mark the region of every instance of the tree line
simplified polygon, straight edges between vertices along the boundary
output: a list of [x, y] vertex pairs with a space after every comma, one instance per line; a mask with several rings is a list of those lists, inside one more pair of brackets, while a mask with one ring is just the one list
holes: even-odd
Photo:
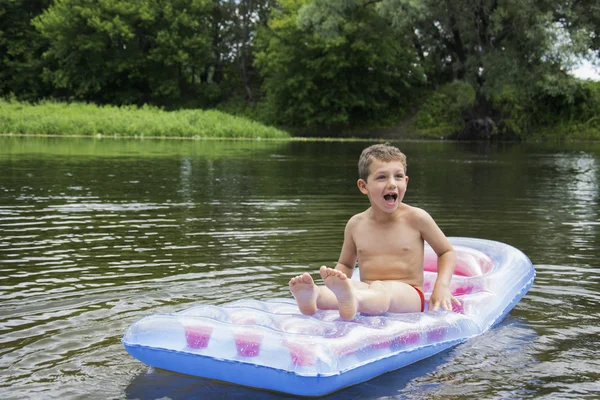
[[42, 98], [119, 105], [153, 104], [167, 108], [218, 108], [280, 126], [305, 129], [390, 125], [415, 114], [414, 125], [423, 131], [449, 133], [465, 138], [526, 135], [542, 128], [585, 129], [600, 138], [600, 123], [593, 119], [600, 110], [600, 87], [595, 83], [580, 81], [569, 75], [566, 69], [579, 57], [597, 58], [600, 53], [600, 5], [594, 0], [187, 0], [4, 0], [0, 4], [0, 96], [35, 102]]

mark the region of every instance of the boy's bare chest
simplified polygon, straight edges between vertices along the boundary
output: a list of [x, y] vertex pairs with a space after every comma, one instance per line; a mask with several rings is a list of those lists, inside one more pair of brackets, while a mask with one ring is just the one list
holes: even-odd
[[417, 285], [422, 285], [422, 272], [419, 273], [419, 266], [422, 266], [423, 252], [423, 240], [418, 230], [405, 226], [399, 226], [386, 229], [364, 229], [359, 235], [355, 235], [354, 240], [356, 247], [362, 281], [369, 282], [376, 280], [399, 280]]
[[362, 227], [354, 239], [359, 258], [363, 255], [375, 254], [401, 256], [402, 255], [407, 255], [413, 252], [422, 251], [423, 242], [420, 233], [415, 229], [409, 226], [400, 226], [380, 227], [374, 228], [367, 225]]

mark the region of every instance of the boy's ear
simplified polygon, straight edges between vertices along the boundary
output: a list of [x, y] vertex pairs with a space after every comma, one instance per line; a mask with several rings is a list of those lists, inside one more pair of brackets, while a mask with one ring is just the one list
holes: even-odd
[[357, 181], [357, 185], [362, 194], [368, 194], [367, 185], [366, 181], [362, 179], [360, 179]]

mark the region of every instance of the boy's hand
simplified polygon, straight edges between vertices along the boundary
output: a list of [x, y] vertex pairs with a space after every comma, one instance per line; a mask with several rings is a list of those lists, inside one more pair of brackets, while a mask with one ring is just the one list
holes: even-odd
[[447, 286], [441, 286], [435, 285], [434, 289], [431, 296], [429, 300], [428, 311], [437, 311], [441, 305], [443, 310], [452, 311], [452, 303], [459, 305], [461, 304], [459, 300], [454, 297]]

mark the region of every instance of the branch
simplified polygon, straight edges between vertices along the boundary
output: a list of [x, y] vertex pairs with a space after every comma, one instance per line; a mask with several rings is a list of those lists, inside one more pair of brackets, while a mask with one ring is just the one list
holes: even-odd
[[374, 4], [381, 2], [383, 0], [370, 0], [361, 5], [362, 8], [363, 6], [363, 8], [368, 6]]

